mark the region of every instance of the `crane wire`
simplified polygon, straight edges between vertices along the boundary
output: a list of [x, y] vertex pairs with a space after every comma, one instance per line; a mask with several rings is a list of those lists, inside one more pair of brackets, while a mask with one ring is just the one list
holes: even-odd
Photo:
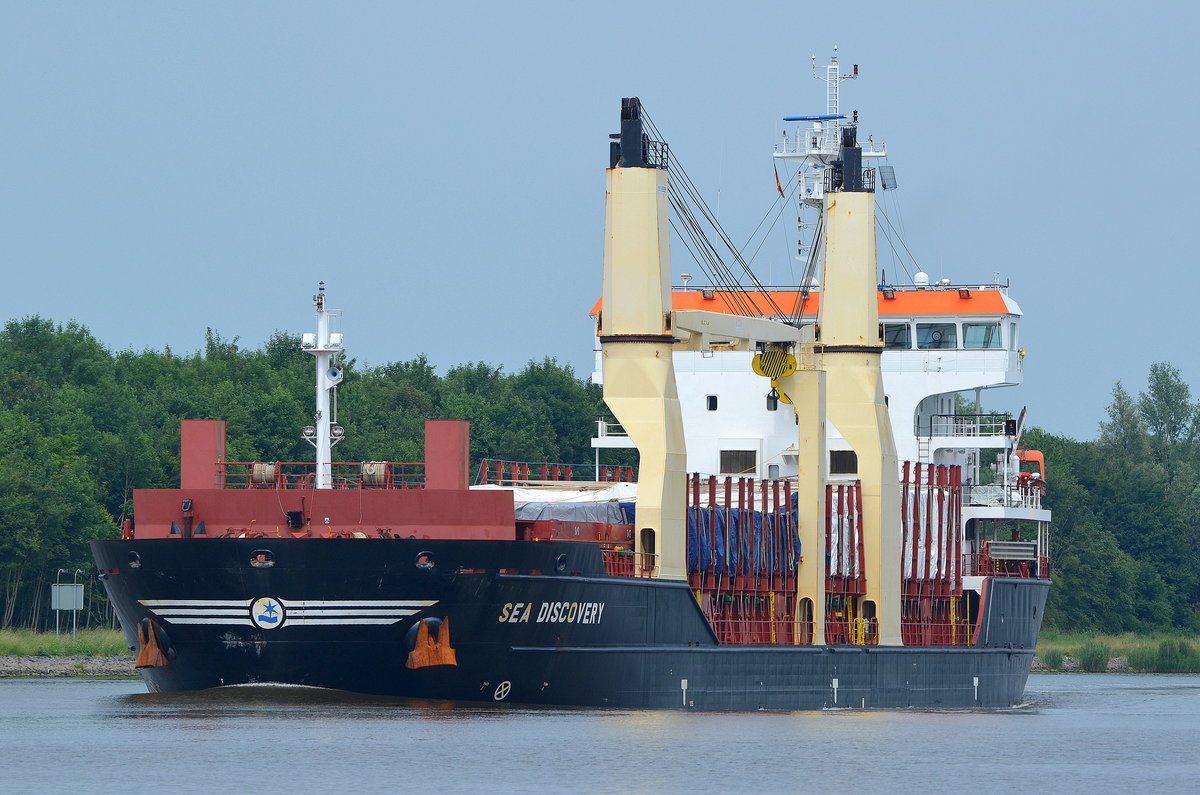
[[[725, 261], [706, 232], [706, 228], [712, 231], [775, 316], [783, 318], [787, 316], [753, 271], [739, 249], [725, 231], [676, 157], [671, 171], [680, 178], [668, 180], [669, 197], [681, 224], [671, 226], [678, 234], [680, 225], [692, 243], [688, 250], [694, 254], [700, 252], [702, 257], [696, 260], [715, 285], [727, 291], [726, 300], [737, 313], [743, 315], [762, 315], [755, 298]], [[661, 141], [663, 137], [643, 106], [643, 116], [654, 139]]]
[[905, 272], [911, 281], [912, 275], [896, 247], [891, 235], [888, 231], [886, 227], [881, 224], [877, 224], [878, 230], [887, 242], [895, 261]]
[[[916, 258], [908, 247], [902, 234], [895, 228], [887, 214], [877, 205], [878, 216], [882, 218], [889, 228], [896, 236], [914, 266], [918, 271], [922, 270]], [[910, 279], [912, 274], [910, 273]]]
[[[668, 179], [668, 194], [673, 213], [669, 225], [713, 286], [721, 291], [727, 307], [736, 314], [751, 316], [770, 314], [793, 326], [800, 326], [811, 292], [810, 287], [820, 263], [820, 254], [825, 232], [825, 216], [819, 213], [800, 284], [790, 312], [785, 312], [750, 267], [798, 189], [799, 171], [787, 178], [791, 189], [772, 203], [742, 246], [736, 247], [676, 156], [669, 170], [674, 178]], [[886, 211], [877, 203], [878, 215], [883, 221], [877, 225], [897, 261], [911, 279], [912, 273], [896, 245], [897, 240], [913, 266], [920, 270], [920, 265]], [[722, 255], [708, 230], [712, 232], [751, 285], [746, 285]], [[663, 141], [663, 136], [643, 106], [642, 116], [653, 139]], [[744, 256], [769, 217], [773, 219], [748, 259]]]

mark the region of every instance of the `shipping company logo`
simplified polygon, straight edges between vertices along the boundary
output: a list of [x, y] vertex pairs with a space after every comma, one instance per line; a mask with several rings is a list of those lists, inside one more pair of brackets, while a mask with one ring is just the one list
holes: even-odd
[[262, 629], [341, 625], [387, 625], [394, 624], [437, 604], [437, 600], [285, 600], [271, 597], [244, 600], [196, 599], [164, 600], [139, 600], [153, 614], [171, 624], [182, 625], [205, 625], [250, 626]]
[[269, 597], [264, 597], [255, 601], [251, 607], [250, 614], [252, 622], [257, 626], [264, 629], [271, 629], [279, 627], [284, 619], [284, 610], [278, 601]]

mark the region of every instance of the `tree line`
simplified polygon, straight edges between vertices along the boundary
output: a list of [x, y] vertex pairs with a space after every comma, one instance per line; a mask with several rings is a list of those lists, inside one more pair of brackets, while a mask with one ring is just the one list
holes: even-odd
[[1120, 381], [1115, 384], [1097, 440], [1081, 442], [1036, 429], [1025, 436], [1026, 446], [1042, 450], [1046, 457], [1048, 488], [1046, 502], [1053, 511], [1052, 544], [1055, 587], [1051, 590], [1046, 618], [1061, 628], [1118, 632], [1142, 632], [1169, 629], [1200, 631], [1200, 404], [1194, 400], [1180, 370], [1167, 363], [1153, 363], [1144, 390], [1133, 396]]
[[[256, 350], [208, 330], [203, 350], [185, 356], [158, 350], [110, 352], [82, 326], [31, 317], [7, 322], [0, 334], [0, 359], [6, 363], [9, 377], [0, 383], [0, 628], [53, 626], [47, 588], [59, 570], [93, 572], [88, 541], [115, 537], [131, 512], [133, 488], [173, 488], [179, 483], [179, 420], [221, 418], [228, 422], [229, 461], [311, 461], [311, 448], [298, 432], [312, 417], [314, 362], [300, 347], [300, 336], [277, 332]], [[1146, 388], [1135, 396], [1118, 382], [1096, 441], [1079, 441], [1034, 428], [1026, 432], [1024, 445], [1046, 454], [1054, 579], [1045, 620], [1054, 627], [1112, 632], [1200, 628], [1200, 409], [1178, 369], [1159, 362], [1151, 367]], [[347, 433], [336, 454], [340, 460], [422, 461], [425, 418], [471, 420], [473, 457], [582, 464], [591, 460], [592, 420], [606, 414], [599, 388], [553, 360], [532, 361], [514, 373], [477, 361], [448, 368], [443, 376], [423, 355], [410, 360], [370, 368], [345, 359], [338, 418]], [[89, 575], [87, 624], [105, 621], [103, 592]]]

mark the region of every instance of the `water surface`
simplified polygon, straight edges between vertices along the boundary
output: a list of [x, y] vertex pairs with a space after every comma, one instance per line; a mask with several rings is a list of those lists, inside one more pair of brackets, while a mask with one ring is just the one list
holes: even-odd
[[527, 708], [450, 704], [362, 696], [308, 688], [253, 686], [174, 694], [147, 694], [140, 680], [0, 679], [0, 781], [5, 792], [85, 791], [274, 792], [536, 792], [916, 792], [968, 788], [978, 792], [1047, 791], [1071, 792], [1196, 791], [1200, 786], [1200, 675], [1045, 674], [1031, 676], [1024, 707], [998, 712], [838, 711], [783, 713], [721, 713]]

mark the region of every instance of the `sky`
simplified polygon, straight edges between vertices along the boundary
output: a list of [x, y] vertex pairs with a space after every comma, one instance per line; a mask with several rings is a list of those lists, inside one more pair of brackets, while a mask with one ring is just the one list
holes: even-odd
[[[618, 130], [620, 97], [637, 95], [734, 240], [745, 240], [776, 197], [771, 154], [782, 116], [824, 112], [823, 84], [811, 78], [811, 54], [824, 64], [837, 44], [843, 65], [860, 64], [861, 78], [844, 86], [843, 108], [860, 110], [861, 132], [885, 140], [901, 188], [887, 195], [916, 260], [935, 278], [988, 282], [997, 270], [1024, 311], [1025, 385], [986, 396], [986, 407], [1030, 410], [1030, 423], [1074, 438], [1094, 438], [1116, 380], [1137, 395], [1153, 361], [1173, 362], [1200, 397], [1191, 291], [1197, 165], [1185, 142], [1200, 125], [1194, 92], [1200, 11], [1185, 3], [1028, 3], [520, 2], [110, 2], [0, 3], [0, 321], [33, 315], [83, 324], [110, 349], [201, 350], [206, 329], [257, 348], [276, 330], [309, 331], [316, 283], [324, 279], [351, 357], [369, 366], [426, 355], [441, 369], [477, 360], [513, 370], [548, 355], [586, 375], [592, 367], [590, 308], [599, 294], [608, 134]], [[761, 278], [792, 283], [792, 230], [783, 225], [753, 262]], [[672, 271], [697, 271], [678, 245]]]

